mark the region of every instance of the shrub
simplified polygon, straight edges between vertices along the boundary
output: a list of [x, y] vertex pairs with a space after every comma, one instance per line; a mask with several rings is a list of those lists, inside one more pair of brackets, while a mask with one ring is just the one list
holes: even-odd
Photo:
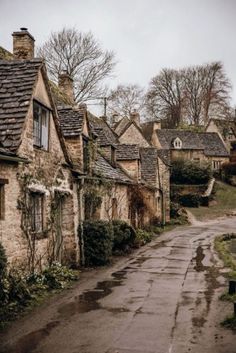
[[185, 194], [180, 196], [179, 199], [180, 204], [185, 207], [199, 207], [200, 203], [200, 201], [201, 197], [199, 195], [195, 194]]
[[66, 266], [62, 266], [59, 262], [54, 262], [51, 266], [44, 270], [42, 274], [43, 280], [43, 284], [48, 286], [47, 287], [50, 289], [55, 289], [64, 288], [66, 282], [76, 280], [78, 277], [73, 270], [68, 269]]
[[170, 218], [178, 218], [179, 214], [180, 207], [179, 203], [174, 202], [170, 202]]
[[125, 250], [127, 246], [129, 246], [133, 244], [136, 236], [136, 232], [135, 232], [134, 228], [125, 222], [120, 220], [113, 220], [112, 223], [114, 235], [113, 246], [113, 251], [118, 250]]
[[172, 183], [179, 184], [194, 184], [198, 185], [200, 184], [204, 184], [208, 182], [212, 175], [211, 169], [209, 165], [210, 164], [201, 164], [190, 161], [185, 161], [180, 159], [172, 162], [171, 177], [170, 179]]
[[7, 258], [5, 253], [5, 249], [3, 247], [1, 243], [0, 244], [0, 280], [4, 277], [6, 273], [7, 263]]
[[144, 245], [151, 241], [153, 236], [153, 233], [145, 231], [146, 230], [141, 229], [137, 229], [136, 234], [135, 245], [139, 247], [140, 246]]
[[113, 241], [114, 237], [113, 232], [113, 228], [111, 223], [106, 221], [85, 221], [83, 226], [84, 236], [84, 244], [85, 262], [87, 266], [92, 265], [104, 265], [108, 263], [112, 254]]

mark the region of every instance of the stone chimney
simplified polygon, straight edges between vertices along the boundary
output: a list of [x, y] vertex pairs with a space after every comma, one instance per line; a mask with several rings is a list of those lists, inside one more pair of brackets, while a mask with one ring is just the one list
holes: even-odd
[[154, 120], [153, 123], [153, 129], [154, 133], [156, 130], [160, 130], [161, 128], [161, 121], [159, 120]]
[[73, 80], [68, 73], [67, 70], [63, 70], [59, 75], [58, 80], [58, 86], [61, 91], [65, 94], [72, 104], [76, 103], [75, 102], [74, 93]]
[[140, 115], [137, 111], [136, 108], [134, 111], [130, 113], [130, 119], [134, 121], [139, 127], [140, 125]]
[[34, 44], [35, 40], [33, 36], [28, 32], [27, 28], [22, 27], [20, 30], [21, 31], [13, 32], [12, 37], [13, 35], [13, 54], [16, 59], [33, 59], [34, 57]]

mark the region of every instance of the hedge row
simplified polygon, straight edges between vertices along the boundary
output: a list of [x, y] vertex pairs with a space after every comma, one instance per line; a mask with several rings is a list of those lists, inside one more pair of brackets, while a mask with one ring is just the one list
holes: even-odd
[[142, 232], [139, 230], [135, 231], [133, 227], [123, 221], [117, 220], [111, 222], [105, 221], [85, 221], [83, 227], [84, 244], [84, 248], [85, 262], [86, 266], [96, 266], [108, 264], [113, 253], [125, 252], [128, 251], [131, 247], [135, 247], [144, 244], [149, 241], [150, 235], [146, 232]]
[[178, 184], [185, 184], [192, 185], [192, 184], [196, 185], [205, 184], [208, 182], [212, 175], [211, 169], [209, 165], [210, 164], [201, 164], [190, 161], [185, 161], [181, 159], [172, 162], [171, 175], [170, 179], [171, 183]]

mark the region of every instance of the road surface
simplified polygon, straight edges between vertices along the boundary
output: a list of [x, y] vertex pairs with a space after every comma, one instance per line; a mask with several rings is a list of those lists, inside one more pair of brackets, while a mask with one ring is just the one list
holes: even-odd
[[213, 240], [216, 235], [235, 231], [236, 221], [234, 217], [215, 221], [180, 227], [158, 237], [151, 243], [137, 251], [130, 256], [119, 260], [112, 267], [82, 272], [80, 281], [72, 288], [52, 298], [29, 314], [16, 322], [1, 336], [0, 353], [11, 353], [165, 353], [236, 353], [236, 337], [232, 332], [221, 327], [219, 323], [228, 315], [232, 313], [232, 304], [218, 300], [219, 296], [226, 288], [225, 272], [213, 249]]

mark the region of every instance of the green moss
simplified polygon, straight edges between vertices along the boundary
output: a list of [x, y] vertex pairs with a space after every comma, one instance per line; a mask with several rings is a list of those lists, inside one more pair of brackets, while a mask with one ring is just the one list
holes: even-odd
[[236, 331], [236, 316], [231, 316], [227, 317], [223, 322], [222, 320], [221, 325], [227, 328], [229, 328], [233, 330], [234, 331]]

